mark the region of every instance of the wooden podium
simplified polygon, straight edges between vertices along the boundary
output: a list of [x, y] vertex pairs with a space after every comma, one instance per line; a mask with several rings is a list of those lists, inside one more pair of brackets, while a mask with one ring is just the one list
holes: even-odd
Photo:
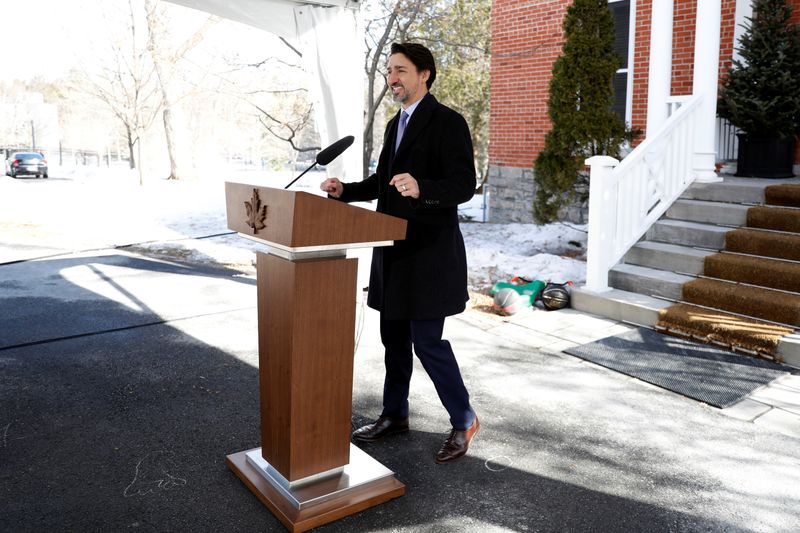
[[387, 246], [405, 238], [406, 224], [404, 220], [307, 193], [226, 182], [226, 203], [228, 228], [265, 245], [268, 253], [257, 252], [257, 296], [261, 430], [261, 447], [228, 455], [226, 463], [290, 531], [301, 532], [338, 519], [404, 494], [405, 486], [395, 478], [394, 473], [350, 443], [357, 271], [357, 259], [346, 259], [347, 248]]

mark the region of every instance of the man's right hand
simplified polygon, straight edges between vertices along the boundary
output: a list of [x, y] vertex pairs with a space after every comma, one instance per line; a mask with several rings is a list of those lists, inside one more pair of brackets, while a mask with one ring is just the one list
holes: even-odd
[[324, 181], [320, 184], [320, 189], [335, 198], [339, 198], [343, 192], [343, 185], [338, 178], [329, 178]]

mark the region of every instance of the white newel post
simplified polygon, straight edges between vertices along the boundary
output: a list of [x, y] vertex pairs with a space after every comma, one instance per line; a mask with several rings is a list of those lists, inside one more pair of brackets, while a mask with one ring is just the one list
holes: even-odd
[[716, 155], [715, 144], [716, 109], [719, 69], [720, 25], [721, 21], [721, 0], [703, 0], [697, 2], [693, 82], [693, 93], [702, 95], [696, 127], [693, 173], [695, 180], [699, 182], [716, 182], [722, 180], [715, 172]]
[[648, 81], [648, 98], [646, 132], [647, 137], [655, 134], [668, 117], [668, 101], [671, 91], [672, 55], [673, 27], [673, 0], [653, 0], [652, 8]]
[[584, 161], [590, 168], [589, 224], [588, 224], [587, 269], [586, 289], [595, 292], [602, 292], [610, 290], [608, 283], [608, 273], [610, 266], [608, 262], [608, 257], [613, 247], [612, 242], [616, 226], [616, 201], [615, 186], [609, 182], [609, 176], [612, 171], [620, 162], [611, 156], [594, 156]]

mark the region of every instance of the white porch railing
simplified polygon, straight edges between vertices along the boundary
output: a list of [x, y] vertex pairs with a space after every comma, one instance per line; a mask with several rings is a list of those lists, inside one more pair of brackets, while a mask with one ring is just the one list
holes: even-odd
[[594, 156], [585, 161], [590, 167], [590, 185], [586, 289], [596, 292], [608, 291], [608, 272], [680, 196], [693, 181], [693, 159], [696, 123], [701, 96], [694, 96], [682, 102], [654, 135], [647, 138], [620, 162], [610, 156]]
[[[729, 161], [737, 159], [738, 149], [738, 139], [736, 135], [740, 130], [734, 126], [726, 119], [717, 116], [715, 126], [715, 151], [717, 161]], [[667, 116], [674, 114], [683, 104], [691, 99], [693, 95], [680, 95], [676, 96], [670, 96], [667, 100]]]

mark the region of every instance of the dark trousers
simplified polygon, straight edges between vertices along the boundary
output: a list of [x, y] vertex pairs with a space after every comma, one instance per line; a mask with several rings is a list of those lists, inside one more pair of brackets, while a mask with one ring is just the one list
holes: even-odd
[[433, 320], [387, 320], [381, 315], [380, 322], [381, 339], [385, 349], [385, 361], [386, 373], [383, 398], [384, 403], [382, 416], [401, 419], [408, 417], [409, 410], [408, 397], [413, 365], [412, 347], [432, 381], [443, 405], [448, 412], [453, 429], [466, 430], [472, 423], [475, 415], [469, 404], [469, 394], [464, 385], [458, 365], [449, 342], [441, 338], [444, 324], [444, 318]]

